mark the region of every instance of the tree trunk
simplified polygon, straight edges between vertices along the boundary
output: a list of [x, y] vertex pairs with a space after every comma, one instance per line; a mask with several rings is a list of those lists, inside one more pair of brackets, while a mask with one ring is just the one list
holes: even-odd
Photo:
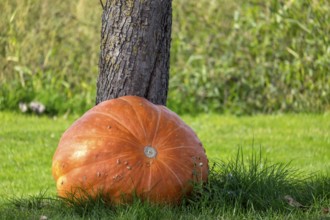
[[102, 17], [101, 48], [99, 64], [99, 76], [97, 84], [97, 93], [96, 104], [106, 100], [126, 95], [134, 95], [147, 98], [150, 101], [156, 104], [166, 105], [168, 87], [171, 32], [172, 14], [172, 4], [171, 0], [107, 0]]

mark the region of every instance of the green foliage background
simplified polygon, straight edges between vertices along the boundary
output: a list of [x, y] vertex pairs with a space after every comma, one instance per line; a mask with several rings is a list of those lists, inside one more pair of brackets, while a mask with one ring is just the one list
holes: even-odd
[[[330, 2], [326, 0], [272, 0], [268, 1], [256, 0], [193, 0], [173, 0], [173, 19], [170, 86], [168, 104], [171, 109], [179, 113], [217, 112], [224, 113], [245, 114], [283, 112], [322, 112], [330, 110]], [[98, 61], [102, 7], [98, 1], [80, 0], [76, 1], [44, 0], [0, 0], [0, 110], [18, 110], [18, 102], [36, 100], [46, 104], [48, 114], [82, 113], [95, 104], [96, 81], [98, 74]]]

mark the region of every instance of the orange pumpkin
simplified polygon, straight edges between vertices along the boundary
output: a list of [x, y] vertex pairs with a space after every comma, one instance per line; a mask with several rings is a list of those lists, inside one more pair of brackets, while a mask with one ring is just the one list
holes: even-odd
[[143, 98], [135, 96], [126, 96], [103, 102], [89, 110], [70, 127], [63, 135], [53, 158], [52, 170], [57, 186], [59, 196], [67, 197], [74, 193], [76, 197], [82, 198], [84, 193], [77, 193], [83, 191], [93, 198], [100, 193], [112, 202], [118, 204], [131, 199], [133, 194], [143, 200], [158, 203], [177, 203], [192, 190], [192, 181], [206, 181], [208, 174], [208, 161], [202, 144], [191, 128], [187, 125], [174, 113], [163, 106], [155, 105]]

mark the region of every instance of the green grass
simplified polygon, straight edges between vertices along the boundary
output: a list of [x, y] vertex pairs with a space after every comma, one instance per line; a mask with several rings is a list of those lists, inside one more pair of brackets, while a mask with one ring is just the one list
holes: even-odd
[[[51, 160], [61, 134], [74, 120], [75, 116], [63, 117], [30, 116], [0, 111], [0, 219], [39, 219], [42, 214], [52, 219], [193, 219], [325, 219], [330, 217], [323, 209], [330, 206], [329, 184], [330, 156], [330, 50], [329, 1], [319, 0], [284, 1], [240, 0], [173, 1], [173, 23], [171, 57], [171, 73], [168, 106], [181, 114], [192, 113], [196, 116], [184, 115], [183, 119], [195, 130], [202, 141], [214, 167], [208, 185], [196, 187], [195, 195], [185, 204], [176, 207], [158, 206], [137, 202], [129, 206], [109, 207], [101, 200], [94, 201], [69, 207], [56, 197], [55, 184], [51, 175]], [[80, 114], [94, 105], [101, 22], [101, 7], [98, 1], [80, 0], [76, 1], [44, 0], [2, 0], [0, 4], [0, 110], [18, 110], [18, 102], [39, 101], [46, 105], [48, 115], [65, 114]], [[282, 198], [288, 194], [307, 207], [303, 210], [289, 206]], [[201, 112], [231, 113], [238, 115], [197, 114]], [[261, 113], [288, 112], [291, 114], [257, 115]], [[257, 156], [261, 149], [262, 160]], [[321, 114], [302, 114], [316, 112]]]
[[248, 153], [252, 148], [257, 149], [261, 148], [263, 156], [268, 158], [268, 160], [275, 163], [277, 162], [290, 163], [295, 168], [311, 172], [323, 170], [330, 170], [330, 113], [316, 115], [300, 114], [268, 115], [244, 116], [240, 117], [209, 114], [205, 114], [194, 117], [189, 116], [184, 118], [197, 132], [205, 146], [210, 157], [225, 160], [237, 150], [237, 148], [241, 147]]
[[[213, 219], [217, 218], [232, 219], [256, 219], [260, 218], [275, 219], [304, 219], [330, 217], [322, 210], [330, 206], [330, 177], [329, 173], [330, 163], [330, 114], [314, 115], [301, 114], [295, 115], [265, 115], [238, 117], [234, 116], [201, 114], [196, 117], [187, 115], [182, 117], [195, 130], [205, 146], [207, 154], [213, 167], [208, 184], [202, 187], [196, 186], [195, 194], [184, 204], [176, 207], [151, 205], [137, 201], [133, 205], [116, 207], [109, 207], [102, 200], [92, 201], [78, 205], [66, 206], [64, 202], [56, 197], [55, 184], [51, 175], [51, 160], [61, 134], [73, 121], [77, 117], [41, 117], [5, 112], [0, 112], [0, 181], [0, 219], [37, 219], [44, 215], [51, 219], [110, 219]], [[289, 206], [283, 198], [288, 194], [307, 208], [302, 209]], [[259, 153], [259, 146], [261, 150], [261, 157]]]
[[66, 120], [43, 117], [29, 117], [8, 113], [0, 113], [0, 119], [1, 123], [0, 130], [0, 150], [1, 154], [0, 175], [1, 180], [0, 185], [1, 190], [0, 195], [3, 199], [4, 194], [9, 195], [19, 195], [23, 193], [35, 193], [39, 191], [54, 187], [50, 174], [51, 174], [51, 159], [60, 137], [65, 128], [69, 126], [70, 122]]

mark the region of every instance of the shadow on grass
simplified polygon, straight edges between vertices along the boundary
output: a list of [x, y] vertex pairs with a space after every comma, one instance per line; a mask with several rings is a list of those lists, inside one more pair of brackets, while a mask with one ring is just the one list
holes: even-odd
[[38, 195], [24, 198], [11, 198], [0, 207], [0, 219], [31, 219], [45, 218], [58, 219], [89, 218], [93, 219], [106, 218], [133, 219], [155, 219], [194, 218], [198, 219], [211, 218], [232, 218], [247, 217], [252, 219], [265, 217], [270, 218], [277, 218], [281, 216], [288, 218], [330, 218], [329, 210], [330, 204], [330, 175], [306, 175], [290, 168], [289, 164], [270, 164], [262, 158], [261, 154], [253, 153], [247, 159], [239, 149], [236, 157], [228, 162], [216, 161], [210, 161], [210, 170], [208, 183], [202, 184], [196, 184], [193, 193], [183, 200], [182, 204], [174, 206], [149, 204], [136, 199], [133, 203], [128, 205], [112, 206], [100, 196], [96, 199], [89, 199], [81, 201], [60, 198], [48, 197], [44, 191]]

